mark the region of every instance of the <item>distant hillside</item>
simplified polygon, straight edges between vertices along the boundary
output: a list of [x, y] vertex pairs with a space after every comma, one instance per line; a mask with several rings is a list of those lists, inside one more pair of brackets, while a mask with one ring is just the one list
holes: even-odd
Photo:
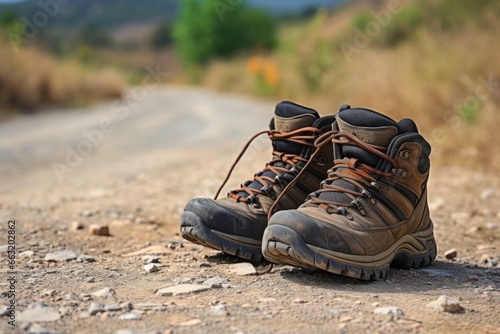
[[[76, 27], [87, 27], [96, 29], [111, 28], [131, 23], [146, 23], [151, 21], [164, 20], [170, 21], [174, 19], [179, 5], [179, 0], [108, 0], [104, 1], [98, 0], [74, 0], [60, 6], [60, 11], [50, 19], [47, 29], [72, 29]], [[249, 6], [261, 8], [274, 15], [281, 16], [297, 15], [308, 10], [313, 10], [321, 6], [333, 6], [346, 1], [344, 0], [312, 0], [308, 1], [298, 0], [247, 0], [246, 2]], [[42, 9], [36, 0], [28, 0], [14, 3], [0, 3], [0, 13], [9, 11], [21, 16], [31, 19], [35, 13]], [[216, 0], [224, 3], [226, 0]]]
[[[47, 1], [29, 0], [10, 3], [0, 0], [0, 20], [2, 14], [10, 12], [33, 23], [40, 29], [40, 25], [36, 23], [36, 12], [44, 11], [49, 14], [48, 23], [39, 30], [36, 40], [46, 45], [50, 45], [53, 50], [59, 50], [63, 44], [67, 47], [76, 44], [80, 41], [91, 41], [90, 44], [97, 45], [109, 45], [111, 40], [122, 45], [137, 45], [149, 39], [153, 31], [163, 22], [171, 22], [175, 20], [181, 0], [84, 0], [72, 0], [56, 9], [51, 6], [45, 9], [39, 4], [52, 3]], [[310, 15], [319, 7], [333, 7], [347, 0], [312, 0], [308, 1], [298, 0], [245, 0], [248, 6], [263, 9], [274, 16], [283, 17]], [[213, 1], [214, 5], [219, 4], [231, 4], [231, 0], [199, 0], [203, 1]]]
[[[96, 0], [73, 0], [64, 5], [60, 5], [59, 10], [56, 15], [50, 18], [47, 29], [73, 29], [76, 27], [87, 27], [97, 29], [111, 28], [130, 23], [140, 23], [162, 19], [172, 20], [177, 10], [177, 0], [145, 0], [141, 1], [131, 0], [108, 0], [104, 1]], [[10, 11], [22, 17], [32, 20], [34, 14], [42, 9], [37, 1], [32, 0], [9, 4], [0, 4], [0, 13], [6, 12]]]

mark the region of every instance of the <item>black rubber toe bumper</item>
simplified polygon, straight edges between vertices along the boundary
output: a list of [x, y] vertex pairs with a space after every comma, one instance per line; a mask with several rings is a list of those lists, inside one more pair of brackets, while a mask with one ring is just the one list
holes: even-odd
[[187, 203], [184, 213], [182, 213], [180, 223], [180, 231], [183, 238], [198, 244], [212, 248], [243, 259], [258, 262], [263, 259], [261, 248], [262, 235], [264, 228], [259, 226], [248, 218], [238, 213], [221, 206], [216, 201], [208, 199], [193, 199]]

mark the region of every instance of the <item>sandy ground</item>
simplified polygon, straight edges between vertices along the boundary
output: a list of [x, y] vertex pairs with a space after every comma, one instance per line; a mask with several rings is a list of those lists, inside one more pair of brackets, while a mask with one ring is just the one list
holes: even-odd
[[[308, 273], [289, 266], [276, 266], [266, 275], [241, 275], [232, 271], [238, 259], [183, 241], [178, 234], [179, 215], [186, 201], [193, 196], [213, 196], [228, 168], [248, 137], [268, 125], [274, 106], [235, 96], [229, 96], [189, 88], [167, 87], [149, 92], [139, 102], [129, 98], [129, 103], [107, 103], [79, 110], [54, 111], [40, 115], [18, 117], [0, 124], [0, 224], [1, 269], [0, 332], [63, 333], [346, 333], [357, 332], [404, 333], [500, 333], [500, 178], [497, 174], [479, 173], [463, 169], [432, 166], [429, 188], [431, 209], [439, 251], [437, 260], [431, 267], [405, 271], [393, 269], [385, 281], [365, 282], [320, 272]], [[266, 138], [261, 138], [250, 150], [237, 169], [231, 183], [234, 187], [260, 169], [269, 157], [269, 146]], [[441, 312], [426, 305], [442, 295], [456, 299], [463, 308], [457, 313]], [[197, 293], [164, 295], [156, 293], [161, 289], [186, 284], [202, 285], [207, 288]], [[10, 220], [15, 220], [16, 255], [13, 267], [9, 269], [8, 240]], [[145, 272], [142, 257], [149, 254], [159, 259], [158, 272]], [[373, 314], [376, 307], [399, 306], [404, 315]], [[90, 235], [89, 228], [94, 224], [108, 226], [111, 236]], [[72, 251], [66, 262], [49, 260], [51, 254], [63, 250]], [[8, 307], [15, 290], [15, 328], [9, 324]], [[443, 252], [456, 247], [457, 255], [452, 259], [446, 259]], [[108, 293], [94, 293], [109, 287]]]

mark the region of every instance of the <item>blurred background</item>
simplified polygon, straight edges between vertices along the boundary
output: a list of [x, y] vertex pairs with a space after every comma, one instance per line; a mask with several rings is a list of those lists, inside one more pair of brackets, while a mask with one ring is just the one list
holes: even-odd
[[156, 79], [166, 84], [203, 86], [211, 90], [237, 93], [275, 102], [286, 99], [317, 108], [322, 115], [334, 113], [341, 103], [370, 107], [396, 118], [410, 117], [415, 119], [420, 129], [432, 144], [434, 161], [446, 164], [460, 164], [482, 169], [499, 168], [500, 82], [500, 2], [496, 0], [388, 0], [318, 0], [310, 1], [288, 0], [142, 0], [64, 0], [14, 1], [0, 0], [0, 123], [20, 114], [46, 113], [53, 108], [73, 108], [122, 97], [131, 87], [143, 85], [143, 77], [156, 68]]

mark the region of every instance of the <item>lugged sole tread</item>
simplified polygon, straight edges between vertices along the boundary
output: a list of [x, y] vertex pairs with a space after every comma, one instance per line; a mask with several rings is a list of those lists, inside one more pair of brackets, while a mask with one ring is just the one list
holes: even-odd
[[287, 227], [276, 225], [271, 225], [265, 231], [263, 240], [262, 249], [265, 258], [270, 261], [276, 263], [291, 265], [310, 270], [314, 270], [321, 269], [331, 273], [350, 277], [362, 280], [377, 280], [386, 278], [390, 266], [409, 269], [428, 265], [436, 258], [436, 248], [434, 242], [432, 248], [425, 254], [414, 255], [401, 252], [398, 253], [384, 265], [377, 268], [370, 268], [351, 264], [343, 263], [337, 259], [332, 259], [313, 251], [295, 231]]

